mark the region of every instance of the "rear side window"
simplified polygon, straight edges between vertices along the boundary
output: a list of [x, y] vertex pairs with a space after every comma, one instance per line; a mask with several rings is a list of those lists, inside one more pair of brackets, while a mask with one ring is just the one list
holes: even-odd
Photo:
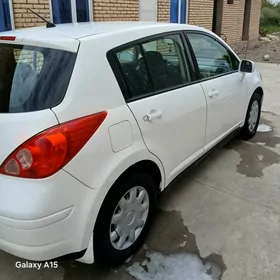
[[156, 40], [148, 42], [143, 44], [144, 54], [151, 78], [154, 89], [154, 91], [159, 91], [169, 89], [183, 85], [190, 82], [190, 76], [188, 71], [186, 58], [183, 44], [181, 39], [179, 35], [172, 35], [159, 38]]
[[76, 54], [59, 50], [28, 46], [0, 44], [0, 113], [13, 113], [37, 111], [50, 108], [59, 104], [64, 98], [71, 76], [75, 62]]
[[122, 72], [127, 85], [129, 91], [132, 97], [143, 96], [141, 95], [147, 94], [153, 91], [149, 75], [148, 74], [147, 66], [143, 58], [139, 45], [135, 45], [126, 49], [124, 49], [117, 53], [116, 55], [121, 67]]
[[189, 83], [191, 79], [184, 47], [180, 35], [160, 36], [156, 39], [132, 46], [117, 52], [116, 55], [130, 93], [131, 97], [136, 97], [141, 96], [155, 92], [162, 91], [171, 90]]

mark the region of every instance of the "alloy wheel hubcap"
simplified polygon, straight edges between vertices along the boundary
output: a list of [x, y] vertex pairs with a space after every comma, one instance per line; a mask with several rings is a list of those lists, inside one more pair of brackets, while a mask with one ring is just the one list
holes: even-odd
[[254, 101], [252, 104], [249, 117], [248, 126], [250, 132], [253, 132], [255, 130], [259, 115], [259, 105], [257, 101]]
[[138, 186], [131, 189], [122, 197], [117, 206], [114, 212], [111, 220], [110, 229], [110, 239], [111, 243], [115, 249], [120, 250], [124, 250], [130, 247], [137, 239], [141, 233], [146, 223], [148, 217], [149, 209], [149, 196], [147, 192], [143, 187]]

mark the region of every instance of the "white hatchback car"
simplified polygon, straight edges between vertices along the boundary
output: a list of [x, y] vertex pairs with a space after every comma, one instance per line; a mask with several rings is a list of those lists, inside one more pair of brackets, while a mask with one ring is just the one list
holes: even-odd
[[255, 135], [259, 121], [263, 97], [262, 78], [251, 61], [241, 61], [228, 45], [213, 33], [202, 28], [188, 25], [157, 23], [106, 23], [65, 24], [50, 28], [41, 27], [0, 33], [0, 123], [2, 128], [0, 155], [0, 249], [20, 257], [37, 261], [49, 260], [68, 255], [87, 263], [97, 262], [115, 265], [121, 263], [138, 250], [148, 232], [157, 203], [159, 193], [169, 185], [180, 173], [214, 148], [221, 141], [238, 133], [245, 140]]

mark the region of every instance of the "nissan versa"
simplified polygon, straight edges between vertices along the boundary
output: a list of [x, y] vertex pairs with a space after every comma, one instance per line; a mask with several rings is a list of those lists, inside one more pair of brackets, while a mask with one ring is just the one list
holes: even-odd
[[237, 134], [244, 140], [254, 136], [258, 126], [263, 98], [262, 77], [251, 61], [239, 59], [230, 47], [216, 35], [200, 27], [177, 24], [130, 22], [63, 24], [51, 28], [39, 27], [0, 33], [0, 124], [1, 128], [0, 169], [0, 249], [16, 256], [35, 261], [49, 260], [68, 255], [87, 263], [95, 262], [115, 265], [124, 261], [139, 249], [148, 233], [157, 204], [158, 196], [180, 173], [210, 151], [223, 140]]

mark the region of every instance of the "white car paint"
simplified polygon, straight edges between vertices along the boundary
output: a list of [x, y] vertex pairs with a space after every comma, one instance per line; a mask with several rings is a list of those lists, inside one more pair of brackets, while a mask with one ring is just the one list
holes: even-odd
[[[191, 164], [197, 157], [203, 153], [204, 139], [206, 120], [206, 100], [202, 89], [199, 83], [188, 87], [188, 91], [183, 88], [171, 91], [148, 98], [142, 99], [128, 104], [136, 119], [142, 132], [144, 140], [150, 152], [156, 155], [161, 161], [164, 167], [167, 184], [171, 182], [186, 166]], [[143, 116], [149, 115], [152, 117], [158, 113], [161, 115], [150, 121], [144, 121]]]
[[[247, 87], [247, 83], [246, 79], [242, 79], [243, 73], [238, 72], [231, 75], [227, 75], [222, 77], [218, 79], [213, 79], [201, 82], [201, 84], [206, 96], [208, 108], [207, 115], [207, 126], [205, 144], [208, 144], [214, 140], [214, 146], [217, 138], [225, 132], [233, 127], [237, 124], [241, 124], [244, 119], [244, 115], [243, 112], [245, 112], [247, 108], [247, 98], [246, 94]], [[225, 120], [222, 122], [219, 120]]]
[[[70, 162], [54, 175], [43, 179], [25, 179], [0, 174], [0, 249], [23, 258], [40, 261], [80, 251], [89, 248], [82, 261], [89, 263], [93, 262], [93, 228], [104, 198], [116, 180], [131, 166], [141, 161], [148, 160], [155, 163], [158, 167], [162, 177], [160, 189], [165, 189], [176, 176], [237, 127], [243, 125], [248, 104], [252, 94], [258, 87], [262, 87], [262, 81], [257, 71], [250, 74], [237, 73], [233, 75], [194, 84], [126, 104], [117, 81], [106, 56], [108, 51], [120, 45], [156, 34], [173, 31], [190, 30], [210, 33], [203, 28], [186, 25], [134, 22], [136, 23], [96, 23], [59, 25], [55, 28], [47, 29], [43, 27], [4, 32], [0, 36], [15, 36], [20, 38], [20, 44], [53, 48], [78, 53], [71, 80], [63, 101], [52, 109], [28, 113], [0, 114], [1, 136], [0, 163], [4, 161], [16, 148], [31, 137], [44, 130], [58, 124], [106, 110], [108, 116], [94, 135]], [[13, 42], [2, 40], [0, 43], [19, 44], [18, 39]], [[219, 96], [209, 96], [210, 90], [216, 90]], [[143, 121], [146, 115], [153, 117], [150, 121]]]

